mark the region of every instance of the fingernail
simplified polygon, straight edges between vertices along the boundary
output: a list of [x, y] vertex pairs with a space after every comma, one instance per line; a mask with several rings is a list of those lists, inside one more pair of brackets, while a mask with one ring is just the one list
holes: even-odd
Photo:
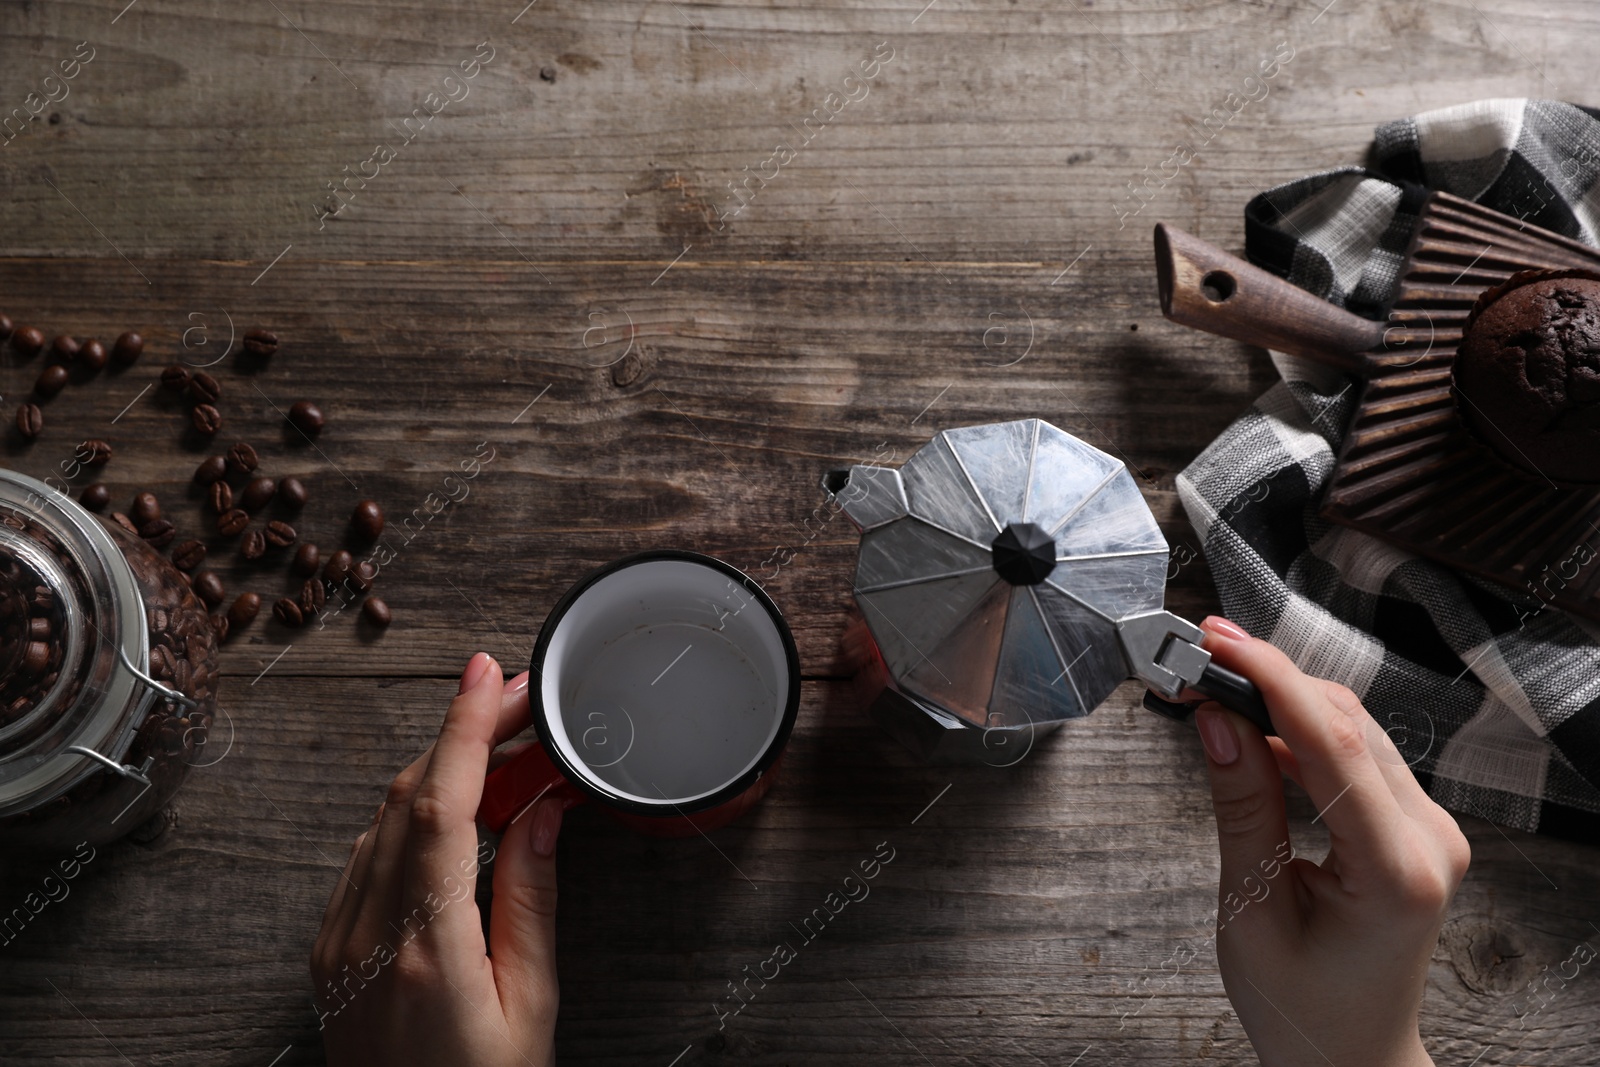
[[530, 821], [530, 841], [534, 852], [541, 857], [550, 857], [554, 852], [566, 805], [560, 798], [550, 798], [541, 802]]
[[464, 694], [475, 687], [484, 679], [493, 660], [487, 653], [479, 652], [473, 656], [463, 673], [461, 677], [458, 695]]
[[1196, 712], [1196, 722], [1206, 752], [1215, 763], [1225, 766], [1232, 764], [1240, 754], [1238, 737], [1235, 729], [1225, 712], [1203, 704]]
[[1240, 627], [1226, 619], [1219, 616], [1207, 616], [1202, 623], [1202, 627], [1224, 638], [1232, 640], [1251, 640], [1250, 635]]
[[522, 691], [526, 689], [529, 683], [529, 672], [524, 671], [513, 679], [505, 688], [505, 694], [509, 697], [514, 697]]

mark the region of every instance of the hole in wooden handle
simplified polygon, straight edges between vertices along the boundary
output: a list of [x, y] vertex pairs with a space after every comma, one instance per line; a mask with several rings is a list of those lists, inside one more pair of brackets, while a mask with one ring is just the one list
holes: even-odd
[[1221, 303], [1230, 298], [1236, 290], [1236, 282], [1233, 276], [1226, 271], [1216, 270], [1206, 274], [1201, 281], [1201, 291], [1207, 300], [1213, 303]]

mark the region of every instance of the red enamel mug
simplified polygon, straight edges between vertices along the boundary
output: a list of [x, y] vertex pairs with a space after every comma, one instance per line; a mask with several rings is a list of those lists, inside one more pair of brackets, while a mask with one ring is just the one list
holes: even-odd
[[539, 800], [553, 793], [572, 802], [594, 801], [623, 822], [651, 836], [683, 837], [727, 825], [760, 799], [770, 787], [798, 713], [800, 686], [798, 656], [791, 632], [773, 601], [744, 572], [709, 555], [679, 550], [654, 550], [626, 556], [589, 574], [564, 594], [542, 625], [531, 660], [529, 696], [538, 742], [488, 775], [477, 819], [487, 828], [498, 833]]

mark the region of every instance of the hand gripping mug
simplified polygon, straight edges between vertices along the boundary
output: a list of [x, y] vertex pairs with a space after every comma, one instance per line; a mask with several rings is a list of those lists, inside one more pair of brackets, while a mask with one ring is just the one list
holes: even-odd
[[499, 833], [542, 797], [555, 794], [574, 802], [593, 800], [622, 822], [652, 836], [685, 837], [728, 824], [760, 799], [770, 786], [799, 710], [799, 663], [793, 638], [777, 607], [751, 578], [715, 557], [687, 551], [657, 550], [630, 555], [592, 572], [564, 594], [541, 628], [532, 658], [529, 697], [539, 742], [488, 774], [478, 818], [485, 827]]

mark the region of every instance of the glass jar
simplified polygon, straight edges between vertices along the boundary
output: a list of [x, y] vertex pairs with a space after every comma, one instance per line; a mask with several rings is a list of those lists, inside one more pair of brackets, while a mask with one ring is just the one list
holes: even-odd
[[217, 676], [215, 635], [205, 607], [179, 571], [134, 533], [92, 514], [61, 491], [17, 472], [0, 469], [0, 842], [9, 847], [58, 851], [83, 843], [102, 844], [124, 836], [159, 811], [177, 789], [204, 743], [215, 711]]

